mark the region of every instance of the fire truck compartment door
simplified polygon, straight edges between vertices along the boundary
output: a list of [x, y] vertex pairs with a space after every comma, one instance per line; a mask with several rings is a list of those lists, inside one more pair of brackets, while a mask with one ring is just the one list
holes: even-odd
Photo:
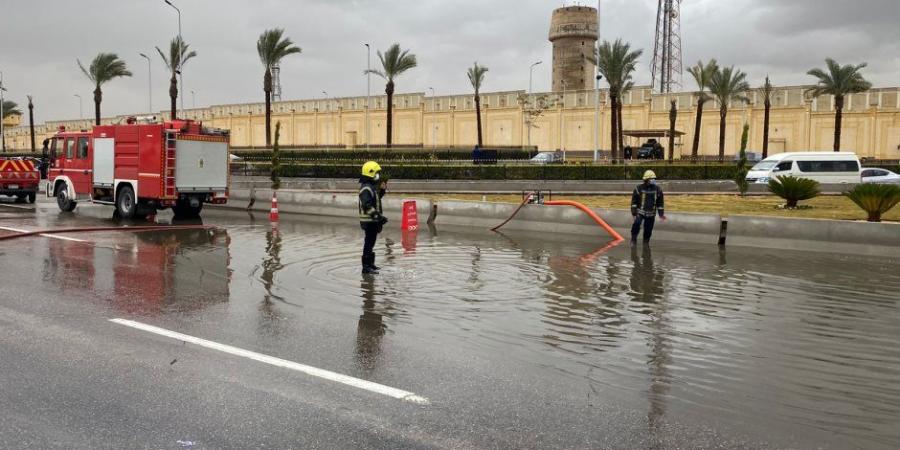
[[114, 151], [115, 143], [113, 138], [94, 138], [93, 171], [93, 184], [96, 186], [113, 186], [114, 182], [114, 162], [115, 158]]
[[186, 140], [178, 140], [176, 144], [176, 157], [175, 186], [179, 192], [215, 192], [227, 190], [228, 176], [228, 143]]

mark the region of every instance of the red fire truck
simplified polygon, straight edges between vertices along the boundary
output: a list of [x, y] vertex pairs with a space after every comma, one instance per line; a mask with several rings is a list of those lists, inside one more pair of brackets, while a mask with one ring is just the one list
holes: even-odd
[[67, 131], [63, 128], [51, 139], [50, 148], [51, 165], [48, 173], [47, 196], [56, 198], [60, 211], [73, 211], [79, 201], [114, 205], [120, 218], [151, 215], [156, 211], [172, 207], [178, 217], [198, 217], [204, 203], [223, 204], [227, 202], [229, 175], [229, 136], [227, 131], [204, 128], [201, 122], [182, 120], [167, 121], [163, 123], [140, 123], [134, 118], [129, 118], [125, 124], [95, 126], [93, 130]]
[[40, 173], [34, 166], [33, 162], [29, 160], [21, 158], [10, 159], [0, 157], [0, 195], [11, 196], [15, 196], [19, 201], [26, 200], [30, 203], [34, 203], [40, 181]]

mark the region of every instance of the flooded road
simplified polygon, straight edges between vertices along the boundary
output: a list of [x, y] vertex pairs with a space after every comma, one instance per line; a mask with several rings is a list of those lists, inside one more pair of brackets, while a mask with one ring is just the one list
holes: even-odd
[[[900, 442], [900, 260], [658, 242], [650, 247], [614, 246], [594, 237], [491, 233], [475, 229], [437, 228], [403, 236], [392, 224], [376, 246], [382, 273], [372, 278], [359, 275], [360, 229], [350, 220], [284, 216], [275, 230], [264, 216], [208, 209], [202, 222], [218, 228], [144, 233], [90, 233], [0, 241], [0, 263], [7, 271], [0, 311], [3, 359], [19, 362], [0, 370], [0, 380], [21, 379], [15, 367], [40, 376], [55, 367], [76, 367], [64, 382], [103, 391], [90, 374], [104, 369], [130, 402], [160, 404], [143, 396], [193, 400], [177, 406], [173, 417], [152, 417], [147, 433], [115, 443], [175, 446], [176, 439], [196, 439], [200, 448], [273, 446], [328, 447], [670, 448], [675, 447], [826, 448], [896, 448]], [[111, 318], [124, 318], [427, 396], [429, 405], [411, 405], [199, 348], [188, 347], [108, 323]], [[113, 225], [108, 208], [86, 208], [73, 215], [61, 215], [47, 202], [35, 213], [0, 209], [0, 231]], [[2, 416], [80, 403], [77, 396], [20, 398], [6, 390], [0, 397]], [[134, 428], [116, 421], [120, 400], [99, 394], [88, 403], [101, 411], [78, 426]], [[10, 443], [10, 432], [30, 428], [15, 421], [19, 428], [0, 425], [0, 443]], [[307, 415], [311, 424], [298, 430], [296, 418]], [[27, 392], [44, 389], [34, 384], [21, 387]], [[90, 369], [81, 358], [82, 353], [93, 358]], [[208, 419], [194, 418], [195, 408]]]

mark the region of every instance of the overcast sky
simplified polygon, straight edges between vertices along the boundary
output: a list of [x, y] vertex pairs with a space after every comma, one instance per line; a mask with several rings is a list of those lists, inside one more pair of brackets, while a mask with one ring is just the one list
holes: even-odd
[[[200, 55], [185, 66], [186, 107], [191, 107], [190, 89], [196, 92], [196, 106], [262, 101], [262, 68], [254, 48], [257, 36], [268, 27], [282, 27], [304, 52], [287, 58], [282, 65], [283, 99], [322, 97], [323, 90], [334, 96], [365, 95], [366, 41], [379, 50], [397, 41], [417, 55], [420, 66], [397, 80], [399, 92], [424, 92], [433, 86], [439, 95], [469, 91], [465, 70], [475, 61], [490, 67], [484, 91], [527, 89], [529, 63], [540, 60], [546, 62], [535, 71], [535, 90], [549, 90], [551, 45], [547, 40], [551, 10], [574, 2], [544, 0], [172, 0], [182, 10], [183, 36]], [[92, 86], [76, 66], [76, 57], [87, 64], [99, 52], [115, 52], [126, 61], [135, 76], [110, 82], [104, 89], [103, 116], [141, 112], [147, 109], [147, 61], [139, 56], [140, 51], [152, 56], [153, 108], [159, 112], [168, 102], [166, 71], [153, 46], [164, 47], [177, 32], [176, 12], [159, 0], [0, 0], [0, 66], [9, 98], [23, 105], [27, 94], [34, 94], [36, 121], [78, 118], [78, 94], [83, 95], [85, 116], [92, 116]], [[682, 35], [685, 66], [712, 57], [746, 71], [755, 86], [769, 73], [776, 85], [811, 83], [805, 72], [830, 56], [844, 64], [869, 62], [865, 75], [878, 87], [900, 86], [900, 0], [684, 0], [682, 7]], [[656, 0], [603, 0], [602, 39], [622, 38], [645, 50], [636, 81], [649, 84]], [[384, 91], [381, 80], [373, 77], [373, 93]], [[695, 88], [685, 73], [684, 88]]]

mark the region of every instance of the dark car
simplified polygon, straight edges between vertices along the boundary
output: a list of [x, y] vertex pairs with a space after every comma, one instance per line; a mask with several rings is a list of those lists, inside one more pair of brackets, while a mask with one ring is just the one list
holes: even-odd
[[650, 139], [639, 148], [636, 153], [636, 159], [664, 159], [664, 148], [654, 139]]

